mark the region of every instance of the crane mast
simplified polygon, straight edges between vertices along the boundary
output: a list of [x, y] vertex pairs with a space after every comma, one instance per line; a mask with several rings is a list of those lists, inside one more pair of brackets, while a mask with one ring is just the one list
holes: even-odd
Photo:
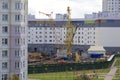
[[75, 35], [77, 28], [78, 27], [73, 26], [71, 23], [71, 16], [70, 7], [67, 7], [67, 17], [66, 30], [66, 36], [65, 43], [67, 54], [68, 56], [72, 56], [71, 49], [73, 43], [73, 39]]

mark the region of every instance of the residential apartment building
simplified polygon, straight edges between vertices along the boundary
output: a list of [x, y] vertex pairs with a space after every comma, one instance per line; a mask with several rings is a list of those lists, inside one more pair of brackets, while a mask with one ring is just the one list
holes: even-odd
[[115, 14], [120, 12], [120, 0], [103, 0], [102, 6], [102, 10], [103, 12], [107, 12], [114, 13]]
[[28, 1], [26, 0], [0, 0], [0, 54], [0, 80], [7, 80], [10, 76], [11, 78], [13, 74], [17, 74], [20, 80], [27, 80], [27, 49], [27, 17], [28, 5]]
[[94, 12], [91, 14], [85, 14], [85, 17], [84, 15], [85, 19], [120, 19], [120, 0], [102, 0], [102, 12]]

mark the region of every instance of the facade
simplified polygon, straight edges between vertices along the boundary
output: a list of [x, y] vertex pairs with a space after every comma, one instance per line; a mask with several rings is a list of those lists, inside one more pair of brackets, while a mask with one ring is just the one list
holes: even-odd
[[120, 14], [119, 13], [113, 14], [115, 13], [103, 12], [99, 12], [97, 13], [95, 12], [91, 14], [85, 14], [84, 17], [86, 19], [120, 19]]
[[29, 20], [33, 20], [36, 19], [35, 15], [31, 14], [28, 14], [28, 18]]
[[[72, 49], [74, 51], [79, 49], [80, 50], [86, 50], [92, 45], [98, 45], [103, 46], [109, 48], [108, 52], [112, 47], [111, 52], [117, 51], [119, 51], [115, 49], [118, 49], [120, 44], [119, 45], [120, 37], [119, 39], [117, 35], [120, 34], [120, 27], [119, 18], [118, 20], [114, 19], [105, 19], [87, 20], [78, 20], [72, 19], [71, 23], [75, 26], [77, 26], [77, 30], [75, 35], [74, 38]], [[56, 53], [56, 47], [58, 44], [63, 45], [64, 45], [65, 37], [66, 33], [66, 29], [65, 27], [66, 21], [55, 21], [55, 27], [51, 27], [48, 20], [42, 20], [44, 21], [38, 20], [33, 20], [28, 22], [29, 23], [28, 36], [28, 48], [30, 52], [33, 51], [43, 52], [52, 53]], [[113, 49], [115, 50], [112, 50]]]
[[120, 0], [103, 0], [102, 7], [102, 11], [105, 12], [114, 13], [115, 14], [120, 12]]
[[56, 20], [66, 20], [67, 18], [67, 14], [58, 14], [60, 13], [56, 14]]
[[14, 74], [17, 74], [19, 76], [20, 80], [27, 80], [27, 49], [27, 18], [28, 2], [27, 0], [1, 0], [0, 3], [0, 54], [0, 80], [8, 80], [6, 79], [10, 77]]

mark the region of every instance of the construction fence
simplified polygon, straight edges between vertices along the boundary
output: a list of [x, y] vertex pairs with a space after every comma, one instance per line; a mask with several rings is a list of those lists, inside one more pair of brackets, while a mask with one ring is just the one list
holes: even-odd
[[100, 69], [109, 68], [112, 64], [114, 60], [114, 58], [117, 56], [113, 57], [110, 61], [97, 62], [85, 63], [71, 63], [57, 64], [47, 64], [33, 65], [29, 65], [28, 68], [28, 72], [29, 74], [38, 73], [42, 73], [57, 72], [72, 71], [85, 70], [96, 69]]

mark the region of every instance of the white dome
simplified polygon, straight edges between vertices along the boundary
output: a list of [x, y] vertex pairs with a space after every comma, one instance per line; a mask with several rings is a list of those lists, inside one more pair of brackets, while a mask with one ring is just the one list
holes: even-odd
[[95, 52], [93, 51], [101, 52], [105, 52], [105, 48], [104, 50], [103, 46], [90, 46], [90, 49], [89, 47], [88, 52]]

